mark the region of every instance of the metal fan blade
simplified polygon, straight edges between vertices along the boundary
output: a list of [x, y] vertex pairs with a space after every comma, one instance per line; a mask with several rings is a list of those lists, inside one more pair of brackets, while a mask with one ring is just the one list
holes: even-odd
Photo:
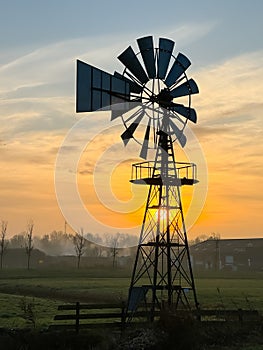
[[[125, 102], [117, 104], [114, 104], [110, 106], [111, 108], [111, 121], [123, 115], [128, 112], [130, 112], [137, 107], [139, 107], [141, 106], [141, 102], [139, 101], [138, 103], [133, 101], [129, 101], [131, 102]], [[138, 111], [135, 115], [134, 113], [132, 117], [136, 116], [138, 113]]]
[[186, 143], [186, 137], [183, 133], [172, 121], [171, 119], [170, 121], [170, 125], [181, 146], [184, 147]]
[[121, 74], [115, 71], [113, 75], [120, 79], [121, 79], [129, 83], [130, 88], [130, 92], [137, 93], [135, 94], [140, 94], [142, 91], [143, 89], [144, 88], [135, 82], [131, 80], [126, 77], [125, 77]]
[[193, 79], [191, 79], [187, 81], [174, 89], [170, 92], [171, 96], [175, 98], [175, 97], [179, 97], [188, 95], [195, 94], [199, 92], [197, 85]]
[[117, 118], [124, 114], [126, 111], [122, 110], [112, 110], [111, 113], [111, 121], [112, 121]]
[[191, 64], [190, 60], [184, 55], [181, 53], [179, 53], [172, 67], [171, 68], [165, 81], [165, 84], [169, 87], [173, 85], [176, 81], [186, 70]]
[[142, 84], [146, 83], [149, 80], [145, 72], [133, 50], [130, 45], [123, 53], [118, 56], [118, 58], [130, 71]]
[[174, 46], [174, 42], [171, 40], [163, 38], [160, 38], [159, 41], [159, 46], [158, 65], [158, 69], [157, 78], [162, 79], [164, 79], [165, 78], [168, 67], [172, 53]]
[[154, 54], [153, 37], [151, 36], [147, 36], [149, 37], [145, 37], [137, 39], [137, 41], [143, 60], [149, 78], [152, 79], [156, 77], [155, 60]]
[[132, 137], [133, 139], [133, 135], [138, 126], [142, 119], [145, 113], [146, 112], [142, 111], [133, 123], [131, 123], [129, 127], [125, 130], [121, 136], [122, 139], [125, 145], [127, 145], [127, 144]]
[[149, 142], [150, 130], [151, 119], [149, 119], [145, 134], [143, 143], [142, 148], [140, 153], [140, 157], [144, 159], [147, 159], [148, 146]]
[[197, 118], [196, 111], [193, 109], [189, 107], [185, 107], [184, 105], [180, 104], [173, 104], [170, 108], [171, 111], [174, 111], [179, 114], [185, 117], [191, 121], [195, 123], [197, 122]]
[[[140, 107], [141, 103], [137, 103], [132, 101], [130, 102], [123, 102], [118, 104], [114, 104], [110, 106], [111, 108], [111, 121], [123, 115], [128, 112], [131, 112], [134, 108], [139, 107]], [[134, 118], [134, 115], [133, 116]]]

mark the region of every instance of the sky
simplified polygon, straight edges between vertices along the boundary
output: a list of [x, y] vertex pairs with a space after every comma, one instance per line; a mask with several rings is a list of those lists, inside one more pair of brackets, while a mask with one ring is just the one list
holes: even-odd
[[[131, 163], [139, 160], [136, 145], [125, 150], [119, 138], [122, 126], [111, 122], [107, 114], [75, 114], [75, 89], [76, 59], [80, 59], [111, 73], [117, 70], [121, 72], [123, 67], [116, 57], [128, 46], [132, 45], [136, 51], [136, 38], [153, 35], [156, 41], [160, 37], [170, 38], [176, 42], [175, 52], [182, 52], [190, 58], [192, 64], [187, 73], [198, 83], [200, 94], [193, 96], [193, 107], [197, 110], [198, 122], [188, 132], [190, 137], [187, 158], [199, 165], [200, 181], [195, 190], [182, 190], [182, 196], [186, 211], [190, 208], [188, 234], [191, 239], [199, 235], [217, 233], [223, 238], [263, 237], [263, 187], [262, 183], [263, 125], [262, 109], [263, 71], [262, 22], [263, 4], [262, 0], [180, 1], [87, 1], [78, 0], [72, 1], [0, 0], [1, 7], [0, 18], [0, 164], [2, 170], [0, 174], [0, 220], [8, 220], [8, 234], [12, 236], [25, 230], [29, 219], [35, 222], [35, 234], [43, 235], [54, 230], [64, 230], [65, 219], [69, 232], [71, 222], [77, 214], [74, 197], [59, 171], [61, 165], [72, 174], [70, 180], [77, 179], [78, 194], [87, 213], [86, 226], [90, 233], [127, 232], [139, 233], [144, 203], [147, 193], [145, 189], [134, 188], [129, 182]], [[73, 165], [70, 148], [62, 163], [56, 163], [61, 151], [61, 145], [65, 145], [81, 122], [85, 126], [78, 145], [74, 140], [77, 171], [70, 169]], [[74, 202], [71, 210], [63, 208], [63, 199], [57, 197], [61, 188], [69, 204]], [[198, 153], [191, 150], [193, 144], [198, 144]], [[185, 154], [178, 148], [178, 156]]]

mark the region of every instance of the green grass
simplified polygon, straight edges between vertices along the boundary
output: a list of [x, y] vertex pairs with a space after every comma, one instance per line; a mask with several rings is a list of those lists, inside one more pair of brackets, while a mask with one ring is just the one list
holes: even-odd
[[100, 270], [96, 271], [93, 270], [91, 274], [88, 274], [85, 270], [75, 271], [77, 270], [61, 271], [24, 271], [14, 270], [16, 271], [11, 271], [7, 274], [0, 274], [0, 292], [15, 294], [38, 297], [43, 297], [55, 300], [66, 301], [98, 302], [111, 301], [118, 301], [122, 296], [126, 296], [129, 283], [129, 277], [121, 277], [121, 270], [119, 278], [117, 271], [110, 271], [108, 274], [105, 270], [103, 275]]
[[32, 323], [27, 322], [23, 316], [23, 312], [20, 305], [22, 300], [26, 300], [27, 303], [32, 303], [34, 306], [34, 310], [36, 317], [36, 328], [47, 328], [50, 324], [53, 318], [57, 308], [57, 302], [53, 300], [42, 298], [37, 298], [25, 297], [17, 295], [0, 293], [0, 327], [9, 328], [22, 328], [33, 327]]
[[21, 300], [25, 297], [27, 301], [34, 304], [34, 310], [36, 317], [36, 324], [38, 328], [46, 327], [52, 323], [53, 318], [57, 313], [57, 306], [66, 302], [74, 302], [78, 301], [88, 303], [120, 302], [126, 298], [130, 279], [127, 273], [121, 270], [96, 269], [89, 272], [85, 270], [32, 270], [28, 271], [22, 270], [3, 270], [0, 274], [0, 327], [5, 327], [16, 328], [30, 326], [21, 316], [23, 313], [20, 306]]
[[[78, 301], [88, 303], [118, 302], [122, 300], [126, 300], [130, 279], [130, 271], [125, 269], [99, 268], [91, 268], [93, 269], [67, 270], [18, 270], [4, 270], [0, 271], [0, 327], [22, 327], [26, 325], [26, 321], [21, 317], [22, 311], [20, 305], [22, 297], [26, 297], [27, 302], [31, 302], [35, 305], [36, 323], [37, 327], [46, 327], [51, 323], [55, 314], [57, 314], [57, 306], [62, 303], [67, 302], [74, 302]], [[237, 274], [217, 275], [215, 279], [213, 275], [209, 276], [197, 276], [196, 280], [197, 296], [202, 308], [230, 308], [235, 309], [239, 308], [248, 309], [252, 308], [263, 312], [263, 284], [262, 273], [255, 274], [244, 276]]]
[[217, 279], [208, 278], [196, 279], [196, 286], [201, 307], [206, 308], [218, 307], [221, 308], [230, 308], [235, 309], [239, 308], [248, 309], [255, 309], [263, 312], [263, 280], [260, 275], [252, 279], [247, 278]]

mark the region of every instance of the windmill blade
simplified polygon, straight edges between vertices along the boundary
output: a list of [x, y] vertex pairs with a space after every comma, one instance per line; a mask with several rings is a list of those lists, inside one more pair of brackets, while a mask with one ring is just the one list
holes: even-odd
[[133, 139], [133, 135], [138, 126], [142, 119], [145, 113], [146, 112], [142, 111], [141, 112], [133, 123], [131, 123], [129, 127], [125, 130], [121, 136], [122, 139], [125, 145], [127, 145], [127, 144], [132, 137]]
[[199, 93], [199, 91], [197, 85], [193, 79], [191, 79], [187, 81], [174, 89], [170, 92], [171, 96], [175, 98], [175, 97], [179, 97], [194, 94]]
[[175, 125], [171, 119], [170, 118], [170, 122], [169, 123], [173, 131], [179, 142], [182, 147], [184, 147], [186, 143], [186, 137], [180, 129]]
[[144, 88], [135, 82], [126, 77], [119, 73], [115, 71], [114, 74], [114, 76], [127, 82], [128, 83], [129, 83], [130, 88], [130, 92], [137, 93], [135, 94], [140, 94], [142, 91], [143, 89]]
[[140, 157], [144, 159], [147, 159], [148, 148], [150, 132], [151, 124], [151, 119], [149, 119], [145, 134], [143, 143], [140, 154]]
[[160, 38], [159, 41], [159, 46], [158, 65], [158, 69], [157, 78], [162, 79], [164, 79], [165, 78], [168, 67], [172, 53], [174, 47], [174, 43], [172, 40], [163, 38]]
[[190, 60], [184, 55], [181, 53], [179, 53], [172, 67], [171, 68], [165, 81], [165, 84], [169, 87], [173, 85], [177, 80], [186, 70], [191, 64]]
[[185, 117], [194, 123], [198, 122], [197, 121], [197, 116], [196, 112], [193, 108], [187, 107], [181, 104], [173, 104], [169, 109], [172, 111], [174, 111], [179, 114]]
[[131, 102], [131, 101], [129, 102], [125, 102], [117, 104], [112, 105], [111, 108], [111, 121], [123, 115], [129, 111], [133, 110], [136, 107], [140, 105], [135, 102]]
[[149, 37], [145, 37], [137, 39], [137, 41], [143, 60], [147, 73], [149, 78], [152, 79], [156, 77], [155, 60], [154, 54], [153, 37], [151, 36], [147, 36]]
[[130, 45], [123, 53], [118, 56], [118, 58], [129, 70], [142, 84], [145, 84], [149, 80], [145, 72], [133, 50]]
[[124, 110], [112, 110], [111, 113], [111, 121], [115, 120], [116, 119], [124, 114], [125, 114], [126, 111]]
[[137, 102], [130, 101], [128, 102], [124, 102], [119, 104], [115, 104], [111, 106], [111, 121], [129, 112], [131, 113], [132, 111], [133, 110], [138, 107], [140, 108], [139, 111], [134, 112], [132, 116], [133, 117], [134, 117], [142, 110], [141, 105], [141, 101]]

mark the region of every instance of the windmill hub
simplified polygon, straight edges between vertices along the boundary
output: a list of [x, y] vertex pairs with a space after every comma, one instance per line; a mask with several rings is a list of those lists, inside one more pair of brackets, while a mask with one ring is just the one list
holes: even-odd
[[173, 99], [168, 88], [165, 88], [161, 90], [157, 97], [157, 100], [160, 106], [164, 108], [170, 107]]
[[172, 105], [172, 103], [173, 97], [172, 97], [168, 88], [162, 88], [158, 94], [153, 93], [149, 98], [149, 101], [153, 103], [157, 103], [160, 107], [167, 108], [171, 107]]
[[150, 79], [143, 87], [142, 93], [141, 97], [142, 95], [143, 100], [147, 101], [147, 100], [153, 103], [158, 103], [158, 105], [160, 100], [159, 96], [162, 90], [168, 90], [166, 84], [160, 79]]

